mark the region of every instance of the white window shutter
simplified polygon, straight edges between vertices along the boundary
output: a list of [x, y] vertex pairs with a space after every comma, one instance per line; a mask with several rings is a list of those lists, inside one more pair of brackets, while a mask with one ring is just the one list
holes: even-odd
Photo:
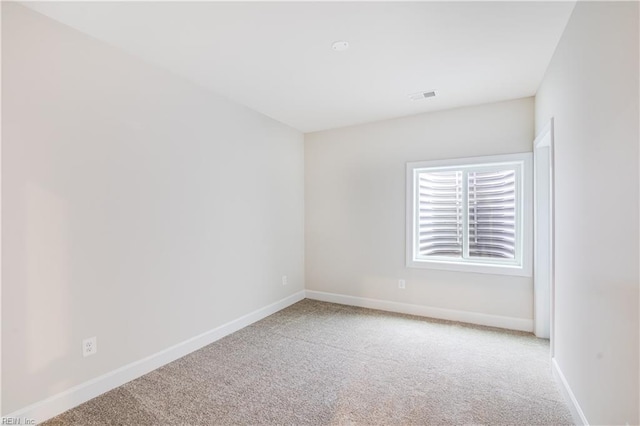
[[516, 255], [516, 170], [507, 170], [472, 172], [468, 172], [468, 200], [469, 258], [487, 258], [514, 259]]
[[452, 171], [450, 172], [421, 172], [417, 174], [418, 195], [417, 234], [417, 251], [418, 257], [442, 256], [460, 258], [463, 250], [462, 231], [463, 222], [462, 215], [462, 171]]

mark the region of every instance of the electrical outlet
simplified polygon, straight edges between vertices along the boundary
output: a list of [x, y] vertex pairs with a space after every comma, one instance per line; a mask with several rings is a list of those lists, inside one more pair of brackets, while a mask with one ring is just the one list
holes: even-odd
[[97, 352], [97, 337], [93, 337], [82, 340], [82, 352], [84, 357], [85, 357], [96, 354]]
[[282, 285], [284, 286], [288, 285], [288, 277], [285, 275], [283, 275], [282, 278]]
[[405, 289], [406, 285], [405, 280], [401, 279], [399, 280], [398, 281], [398, 288], [401, 289]]

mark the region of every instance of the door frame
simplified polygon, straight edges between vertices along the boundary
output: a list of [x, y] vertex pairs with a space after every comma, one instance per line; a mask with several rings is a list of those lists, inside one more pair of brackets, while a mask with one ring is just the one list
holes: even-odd
[[[555, 276], [554, 247], [555, 243], [554, 196], [554, 189], [555, 185], [554, 178], [554, 121], [552, 117], [536, 137], [534, 143], [534, 248], [534, 330], [537, 337], [550, 337], [551, 356], [554, 357], [555, 313]], [[538, 258], [539, 241], [538, 232], [546, 232], [538, 227], [538, 219], [542, 214], [547, 214], [549, 222], [547, 254], [549, 261], [549, 279], [548, 288], [541, 288], [541, 283], [537, 282], [535, 272], [540, 262]], [[537, 201], [537, 189], [541, 184], [541, 177], [536, 167], [541, 156], [546, 156], [548, 161], [548, 180], [549, 190], [548, 205]], [[547, 301], [543, 299], [543, 303], [548, 303], [548, 307], [535, 302], [537, 293], [548, 291], [549, 297]], [[546, 321], [548, 321], [549, 336], [546, 335]], [[544, 318], [547, 311], [549, 318]]]

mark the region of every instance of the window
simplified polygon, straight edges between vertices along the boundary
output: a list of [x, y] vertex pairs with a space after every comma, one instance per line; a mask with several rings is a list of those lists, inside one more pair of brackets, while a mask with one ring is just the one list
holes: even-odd
[[531, 216], [532, 204], [531, 153], [412, 163], [407, 163], [407, 266], [477, 272], [531, 276]]

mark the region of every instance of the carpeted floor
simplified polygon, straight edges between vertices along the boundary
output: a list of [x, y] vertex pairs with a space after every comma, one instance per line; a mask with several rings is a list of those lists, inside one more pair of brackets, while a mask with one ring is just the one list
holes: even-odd
[[459, 425], [466, 424], [553, 425], [572, 424], [571, 416], [551, 376], [548, 341], [535, 338], [530, 334], [478, 327], [307, 300], [292, 306], [204, 348], [90, 401], [49, 421], [46, 425], [167, 425], [171, 424], [210, 425], [244, 424], [311, 425], [342, 424], [380, 425]]

